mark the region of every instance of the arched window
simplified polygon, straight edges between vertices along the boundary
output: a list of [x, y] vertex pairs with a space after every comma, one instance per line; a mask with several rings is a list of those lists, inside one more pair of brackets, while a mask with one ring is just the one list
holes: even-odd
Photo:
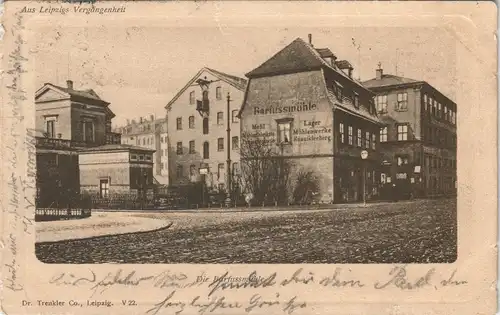
[[204, 118], [203, 121], [203, 134], [208, 134], [209, 132], [209, 122], [208, 118]]
[[206, 140], [203, 144], [203, 158], [205, 159], [209, 159], [209, 142], [207, 141]]

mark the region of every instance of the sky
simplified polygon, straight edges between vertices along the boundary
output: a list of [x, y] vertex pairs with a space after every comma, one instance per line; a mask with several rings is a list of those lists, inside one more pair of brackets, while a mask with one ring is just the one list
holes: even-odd
[[46, 82], [64, 86], [67, 79], [73, 80], [75, 89], [92, 88], [105, 100], [111, 103], [110, 108], [116, 115], [113, 121], [114, 126], [123, 125], [127, 119], [136, 119], [154, 114], [158, 117], [165, 117], [164, 107], [179, 90], [204, 66], [241, 77], [261, 64], [299, 36], [307, 41], [308, 34], [312, 34], [313, 45], [317, 48], [330, 48], [339, 59], [347, 59], [354, 67], [354, 77], [366, 80], [375, 77], [375, 70], [380, 61], [385, 74], [394, 74], [428, 82], [454, 101], [456, 92], [456, 41], [444, 28], [358, 27], [286, 27], [279, 28], [234, 26], [222, 29], [215, 27], [130, 27], [116, 26], [111, 27], [92, 26], [84, 28], [40, 28], [44, 35], [39, 37], [35, 52], [36, 89]]

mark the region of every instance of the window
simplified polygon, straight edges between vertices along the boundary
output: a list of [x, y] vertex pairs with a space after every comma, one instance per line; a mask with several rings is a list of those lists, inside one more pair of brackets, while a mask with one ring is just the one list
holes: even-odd
[[286, 144], [291, 143], [291, 120], [288, 120], [284, 121], [277, 121], [278, 138], [278, 142], [282, 144]]
[[387, 95], [380, 95], [376, 97], [376, 101], [377, 111], [380, 113], [387, 113]]
[[337, 97], [340, 102], [342, 102], [343, 96], [343, 90], [342, 86], [338, 85], [337, 88]]
[[340, 142], [343, 143], [345, 142], [344, 125], [345, 124], [341, 123], [339, 125], [339, 132], [340, 138]]
[[365, 148], [368, 148], [366, 149], [370, 148], [370, 132], [366, 132], [365, 135]]
[[223, 112], [218, 112], [217, 115], [217, 124], [219, 125], [223, 125]]
[[143, 146], [146, 145], [146, 139], [144, 138], [142, 138], [142, 142]]
[[193, 116], [189, 116], [188, 122], [189, 126], [190, 129], [194, 129], [195, 127], [195, 120], [194, 122], [195, 117]]
[[424, 110], [427, 111], [428, 109], [428, 103], [427, 94], [424, 94]]
[[433, 101], [433, 107], [432, 111], [433, 115], [437, 116], [437, 102], [434, 98]]
[[398, 125], [397, 128], [398, 141], [404, 141], [408, 140], [408, 126], [406, 125]]
[[397, 96], [397, 110], [402, 111], [407, 110], [407, 94], [406, 92], [404, 93], [398, 93]]
[[238, 116], [237, 118], [238, 112], [238, 110], [233, 110], [232, 113], [232, 121], [233, 123], [237, 123], [238, 121]]
[[223, 151], [224, 149], [224, 138], [218, 138], [217, 141], [217, 145], [218, 151]]
[[388, 140], [388, 127], [384, 127], [380, 129], [380, 142], [387, 142]]
[[46, 123], [46, 129], [47, 137], [50, 138], [54, 138], [55, 136], [55, 121], [53, 120], [47, 120]]
[[359, 108], [359, 97], [355, 92], [353, 98], [355, 108]]
[[357, 131], [357, 146], [360, 147], [362, 146], [362, 131], [363, 130], [359, 129]]
[[160, 142], [163, 143], [164, 143], [164, 138], [162, 137], [160, 137]]
[[103, 198], [107, 198], [109, 195], [109, 179], [101, 179], [100, 182], [100, 197]]
[[448, 121], [448, 108], [446, 106], [442, 106], [444, 107], [443, 111], [444, 109], [444, 119]]
[[152, 159], [151, 155], [145, 155], [145, 160], [147, 161], [151, 161]]
[[223, 163], [219, 163], [218, 166], [218, 180], [219, 180], [223, 177], [224, 173], [224, 165]]
[[453, 110], [452, 115], [452, 123], [455, 124], [456, 124], [456, 114]]
[[182, 178], [183, 176], [183, 166], [181, 165], [177, 165], [176, 172], [177, 179], [178, 178]]
[[203, 158], [205, 159], [209, 159], [209, 142], [207, 141], [206, 140], [203, 144]]
[[192, 140], [190, 141], [189, 142], [189, 154], [194, 154], [195, 152], [195, 142], [196, 141]]
[[177, 144], [176, 151], [177, 155], [182, 155], [183, 153], [183, 146], [182, 142], [177, 142]]
[[353, 128], [352, 126], [348, 126], [348, 143], [349, 145], [353, 145]]
[[196, 167], [193, 163], [191, 166], [190, 164], [190, 176], [195, 176], [196, 174]]
[[93, 142], [94, 140], [94, 125], [93, 121], [84, 121], [83, 124], [83, 140], [86, 142]]
[[168, 149], [165, 149], [164, 151], [164, 155], [167, 156], [168, 156]]
[[193, 91], [191, 91], [189, 95], [189, 101], [191, 105], [195, 103], [195, 92]]
[[182, 130], [182, 118], [180, 117], [176, 119], [176, 126], [177, 130]]
[[135, 154], [131, 154], [130, 159], [134, 161], [137, 160], [137, 155]]
[[441, 111], [442, 107], [441, 103], [438, 103], [438, 110], [437, 115], [439, 119], [440, 117], [441, 119], [442, 115]]
[[397, 164], [399, 166], [408, 164], [408, 157], [406, 156], [396, 156]]
[[375, 150], [376, 148], [376, 134], [372, 133], [372, 149]]
[[209, 132], [209, 122], [208, 118], [204, 118], [203, 121], [203, 134], [208, 134]]
[[217, 100], [221, 100], [222, 98], [222, 92], [221, 87], [217, 87], [216, 90], [216, 98]]
[[233, 136], [232, 139], [232, 149], [235, 150], [239, 149], [239, 137], [237, 136]]

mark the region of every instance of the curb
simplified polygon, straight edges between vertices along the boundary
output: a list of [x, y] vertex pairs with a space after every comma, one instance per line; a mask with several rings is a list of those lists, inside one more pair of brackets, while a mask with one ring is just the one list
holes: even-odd
[[168, 225], [158, 228], [151, 230], [140, 231], [110, 234], [100, 235], [81, 238], [68, 239], [56, 241], [35, 242], [35, 244], [48, 245], [56, 243], [60, 243], [77, 241], [82, 240], [89, 240], [103, 238], [107, 237], [120, 236], [129, 235], [133, 234], [138, 235], [152, 232], [156, 232], [168, 229], [169, 228], [174, 224], [171, 221]]

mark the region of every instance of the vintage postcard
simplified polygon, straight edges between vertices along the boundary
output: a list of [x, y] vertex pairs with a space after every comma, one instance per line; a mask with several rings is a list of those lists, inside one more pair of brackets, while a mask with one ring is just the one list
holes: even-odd
[[2, 217], [1, 309], [4, 314], [307, 314], [492, 314], [496, 313], [497, 213], [497, 7], [491, 2], [249, 2], [227, 1], [134, 2], [84, 1], [12, 1], [4, 3], [2, 51], [1, 133]]

